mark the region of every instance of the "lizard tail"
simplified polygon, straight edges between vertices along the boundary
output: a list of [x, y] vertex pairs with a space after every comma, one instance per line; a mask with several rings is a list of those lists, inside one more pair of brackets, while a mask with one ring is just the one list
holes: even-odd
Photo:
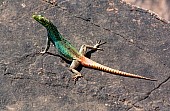
[[135, 78], [143, 79], [147, 80], [156, 81], [156, 79], [153, 79], [142, 76], [137, 75], [121, 71], [114, 69], [111, 68], [100, 64], [84, 56], [80, 59], [80, 63], [84, 66], [90, 68], [99, 70], [113, 74], [123, 76]]

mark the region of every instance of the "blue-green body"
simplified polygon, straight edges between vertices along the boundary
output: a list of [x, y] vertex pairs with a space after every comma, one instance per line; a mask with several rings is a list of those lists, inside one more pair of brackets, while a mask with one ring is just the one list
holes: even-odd
[[57, 49], [60, 55], [61, 55], [68, 60], [73, 60], [74, 58], [78, 58], [80, 55], [73, 45], [69, 44], [71, 43], [69, 42], [64, 38], [62, 36], [59, 32], [56, 26], [53, 25], [49, 20], [44, 18], [44, 17], [40, 15], [36, 15], [34, 16], [33, 14], [33, 18], [39, 22], [41, 24], [47, 29], [48, 37], [48, 41], [53, 43], [54, 45]]
[[77, 56], [78, 52], [75, 48], [76, 47], [72, 46], [70, 42], [69, 42], [64, 38], [62, 36], [57, 29], [56, 26], [53, 25], [53, 26], [47, 28], [48, 36], [48, 37], [50, 40], [58, 50], [59, 54], [63, 56], [64, 57], [69, 60], [73, 60], [75, 54], [75, 52]]

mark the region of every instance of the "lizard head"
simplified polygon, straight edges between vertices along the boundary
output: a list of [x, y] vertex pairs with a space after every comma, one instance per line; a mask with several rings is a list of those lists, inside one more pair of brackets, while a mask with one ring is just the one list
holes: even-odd
[[34, 13], [32, 17], [41, 24], [46, 27], [47, 27], [51, 24], [50, 20], [47, 19], [41, 15], [36, 15]]

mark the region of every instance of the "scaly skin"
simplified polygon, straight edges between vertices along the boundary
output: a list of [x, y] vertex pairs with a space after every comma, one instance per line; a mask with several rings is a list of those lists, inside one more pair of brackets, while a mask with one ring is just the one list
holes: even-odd
[[80, 51], [76, 50], [76, 48], [69, 42], [64, 38], [62, 36], [57, 29], [57, 27], [53, 25], [53, 23], [52, 22], [41, 15], [33, 15], [32, 17], [41, 24], [47, 29], [48, 36], [47, 38], [46, 47], [44, 51], [40, 53], [42, 53], [43, 54], [49, 50], [50, 44], [51, 41], [58, 50], [59, 54], [63, 56], [66, 59], [70, 61], [73, 61], [70, 67], [70, 71], [71, 71], [76, 74], [73, 76], [74, 80], [77, 80], [77, 78], [82, 77], [81, 73], [80, 73], [76, 70], [75, 69], [79, 66], [77, 65], [82, 64], [83, 66], [99, 70], [113, 74], [117, 74], [118, 75], [130, 77], [142, 79], [149, 80], [156, 80], [154, 79], [153, 79], [137, 75], [125, 72], [124, 72], [110, 68], [106, 66], [100, 64], [84, 56], [86, 53], [86, 49], [89, 48], [93, 50], [102, 50], [99, 46], [105, 43], [103, 43], [98, 42], [96, 45], [92, 46], [86, 45], [82, 45]]

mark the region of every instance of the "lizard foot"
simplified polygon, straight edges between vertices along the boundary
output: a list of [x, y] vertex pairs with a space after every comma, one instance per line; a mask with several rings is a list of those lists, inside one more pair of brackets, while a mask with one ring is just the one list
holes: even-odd
[[46, 52], [47, 51], [41, 51], [40, 54], [44, 55]]
[[97, 41], [95, 45], [92, 47], [97, 50], [102, 50], [103, 52], [103, 49], [98, 47], [100, 46], [106, 43], [107, 42], [101, 42], [101, 40], [100, 40], [98, 41]]
[[78, 79], [79, 78], [84, 77], [80, 74], [76, 74], [72, 76], [72, 79], [74, 80], [75, 84]]

